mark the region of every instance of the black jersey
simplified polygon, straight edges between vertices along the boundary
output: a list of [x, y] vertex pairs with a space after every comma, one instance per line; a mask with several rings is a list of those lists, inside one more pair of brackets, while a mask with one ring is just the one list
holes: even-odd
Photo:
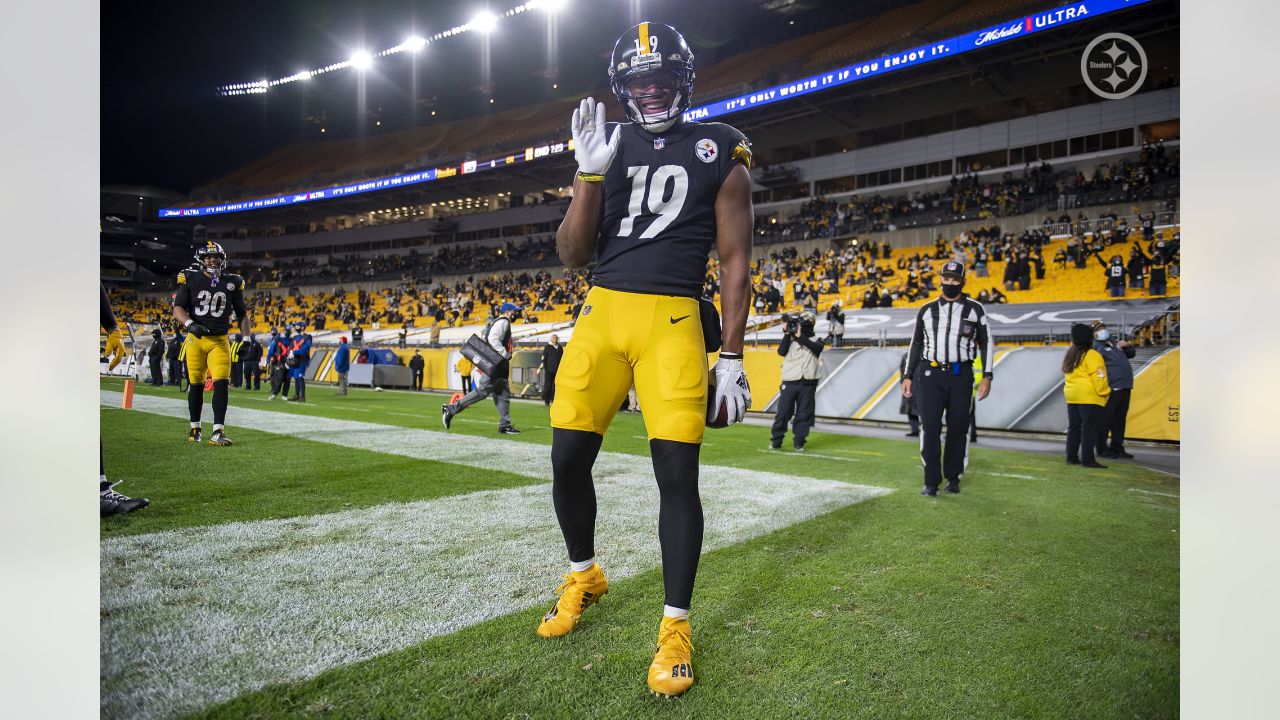
[[622, 124], [620, 146], [603, 182], [604, 197], [593, 283], [610, 289], [651, 294], [697, 297], [701, 295], [709, 252], [716, 237], [715, 201], [721, 186], [736, 162], [751, 167], [750, 143], [740, 131], [721, 123], [682, 122], [663, 133], [652, 134], [633, 123]]
[[177, 277], [178, 288], [174, 300], [175, 306], [183, 307], [194, 321], [208, 328], [212, 335], [224, 335], [229, 331], [231, 310], [235, 313], [237, 318], [246, 318], [247, 314], [243, 293], [245, 282], [241, 276], [225, 272], [219, 276], [215, 287], [210, 276], [198, 269], [189, 268], [180, 271]]

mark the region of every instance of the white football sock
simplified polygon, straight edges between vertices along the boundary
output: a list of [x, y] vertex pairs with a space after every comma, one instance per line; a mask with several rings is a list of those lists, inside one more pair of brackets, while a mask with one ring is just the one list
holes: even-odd
[[583, 572], [591, 568], [596, 562], [594, 556], [586, 561], [576, 562], [571, 561], [571, 570], [575, 572]]
[[687, 619], [689, 614], [689, 609], [676, 608], [668, 605], [664, 605], [664, 616], [668, 618], [680, 618]]
[[216, 432], [223, 430], [224, 425], [215, 423], [213, 426], [213, 431]]
[[195, 428], [199, 428], [201, 427], [201, 423], [197, 421], [198, 422], [190, 422], [190, 427], [194, 429]]

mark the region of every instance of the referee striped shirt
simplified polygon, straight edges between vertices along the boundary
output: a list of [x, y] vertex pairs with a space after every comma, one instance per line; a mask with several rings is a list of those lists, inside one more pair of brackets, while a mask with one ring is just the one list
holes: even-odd
[[919, 310], [909, 351], [905, 378], [912, 378], [920, 362], [944, 364], [959, 362], [971, 362], [976, 358], [981, 358], [984, 377], [992, 377], [991, 346], [989, 339], [987, 314], [980, 303], [963, 294], [953, 302], [938, 298], [923, 305]]

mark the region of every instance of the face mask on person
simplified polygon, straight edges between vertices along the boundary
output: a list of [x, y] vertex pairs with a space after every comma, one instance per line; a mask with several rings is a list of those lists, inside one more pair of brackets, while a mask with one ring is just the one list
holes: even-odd
[[963, 289], [963, 283], [958, 284], [943, 284], [941, 288], [943, 296], [949, 300], [953, 300], [960, 296]]
[[1105, 329], [1101, 329], [1095, 333], [1095, 338], [1099, 341], [1105, 342], [1110, 339], [1111, 336], [1109, 330]]

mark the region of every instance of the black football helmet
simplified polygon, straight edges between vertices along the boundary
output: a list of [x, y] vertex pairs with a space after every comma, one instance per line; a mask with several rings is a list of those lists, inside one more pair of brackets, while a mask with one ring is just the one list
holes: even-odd
[[614, 46], [608, 71], [611, 87], [629, 119], [650, 132], [663, 132], [677, 123], [690, 105], [694, 79], [693, 56], [683, 36], [671, 26], [660, 23], [641, 22], [620, 36]]
[[201, 270], [206, 270], [217, 275], [227, 268], [227, 254], [221, 245], [213, 241], [209, 241], [195, 252], [195, 258]]

